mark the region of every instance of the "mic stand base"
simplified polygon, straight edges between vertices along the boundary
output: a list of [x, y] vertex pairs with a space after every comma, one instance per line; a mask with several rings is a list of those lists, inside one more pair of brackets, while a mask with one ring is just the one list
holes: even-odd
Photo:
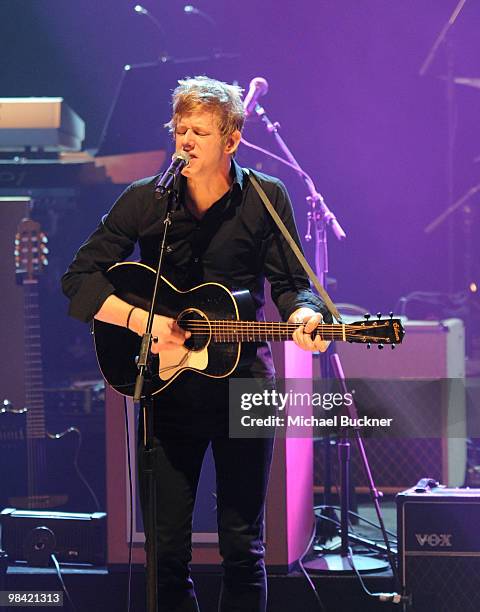
[[325, 544], [338, 534], [338, 529], [335, 523], [339, 523], [339, 518], [335, 509], [327, 502], [325, 502], [325, 506], [321, 508], [317, 515], [319, 519], [316, 535], [316, 541]]
[[[316, 573], [320, 574], [325, 573], [333, 573], [346, 575], [349, 574], [355, 574], [355, 570], [352, 568], [349, 557], [334, 553], [328, 553], [310, 560], [303, 563], [304, 568], [310, 573]], [[360, 573], [374, 573], [388, 571], [391, 565], [385, 561], [372, 557], [353, 553], [352, 557], [355, 568]]]

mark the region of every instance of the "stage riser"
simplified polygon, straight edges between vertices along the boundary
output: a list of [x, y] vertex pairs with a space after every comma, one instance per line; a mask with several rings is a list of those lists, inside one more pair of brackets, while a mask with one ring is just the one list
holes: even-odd
[[[127, 572], [124, 570], [101, 574], [65, 574], [64, 579], [73, 601], [79, 612], [114, 612], [126, 609]], [[327, 611], [344, 612], [392, 612], [399, 607], [369, 599], [362, 591], [356, 578], [323, 578], [311, 577], [323, 601]], [[290, 612], [294, 609], [304, 612], [316, 612], [319, 608], [310, 587], [302, 574], [286, 576], [268, 575], [269, 600], [267, 612]], [[221, 577], [216, 573], [194, 573], [195, 588], [202, 612], [217, 612], [218, 594], [220, 589]], [[7, 589], [28, 590], [59, 590], [58, 578], [54, 574], [42, 575], [33, 572], [28, 574], [7, 575]], [[145, 584], [143, 567], [135, 566], [132, 581], [132, 609], [140, 611], [145, 609]], [[371, 591], [389, 592], [392, 588], [392, 577], [388, 576], [365, 577], [366, 584]]]

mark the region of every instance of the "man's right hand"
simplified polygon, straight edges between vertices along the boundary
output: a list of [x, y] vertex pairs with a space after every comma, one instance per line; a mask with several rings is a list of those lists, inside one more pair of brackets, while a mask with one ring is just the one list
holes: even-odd
[[[99, 310], [95, 315], [95, 319], [124, 327], [128, 326], [131, 331], [142, 336], [145, 330], [148, 317], [148, 312], [136, 306], [132, 311], [132, 305], [111, 293], [106, 299]], [[187, 338], [191, 337], [191, 332], [187, 332], [180, 328], [174, 319], [155, 314], [152, 332], [152, 336], [154, 340], [152, 343], [152, 353], [158, 353], [162, 350], [170, 350], [183, 344]]]
[[[183, 330], [174, 319], [160, 315], [155, 315], [152, 330], [152, 343], [151, 347], [152, 353], [157, 354], [161, 351], [174, 349], [181, 345], [191, 336], [191, 332]], [[131, 315], [129, 323], [129, 329], [141, 336], [145, 330], [148, 317], [148, 313], [144, 310], [136, 308]]]

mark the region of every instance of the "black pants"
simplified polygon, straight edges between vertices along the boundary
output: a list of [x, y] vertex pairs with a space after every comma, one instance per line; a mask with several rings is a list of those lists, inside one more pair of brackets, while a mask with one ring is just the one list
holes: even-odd
[[[264, 560], [263, 531], [264, 507], [273, 446], [273, 439], [230, 439], [227, 431], [218, 431], [211, 437], [194, 424], [183, 431], [170, 427], [167, 419], [156, 428], [154, 464], [155, 468], [157, 495], [157, 512], [156, 531], [158, 554], [159, 608], [160, 612], [195, 612], [199, 610], [189, 569], [192, 549], [191, 540], [193, 510], [202, 462], [208, 446], [211, 441], [216, 470], [217, 492], [217, 518], [220, 550], [224, 572], [219, 605], [219, 612], [264, 612], [266, 608], [266, 578]], [[140, 436], [139, 457], [141, 501], [144, 512], [149, 500], [142, 472], [143, 458], [142, 434]]]

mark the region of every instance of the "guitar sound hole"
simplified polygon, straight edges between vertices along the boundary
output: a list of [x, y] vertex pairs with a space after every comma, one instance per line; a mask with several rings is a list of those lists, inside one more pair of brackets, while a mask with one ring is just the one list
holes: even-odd
[[196, 351], [202, 350], [204, 348], [208, 345], [211, 339], [211, 325], [206, 315], [200, 311], [195, 309], [187, 309], [181, 313], [177, 318], [177, 322], [180, 327], [185, 330], [191, 331], [192, 334], [190, 338], [186, 340], [185, 345], [189, 350]]

